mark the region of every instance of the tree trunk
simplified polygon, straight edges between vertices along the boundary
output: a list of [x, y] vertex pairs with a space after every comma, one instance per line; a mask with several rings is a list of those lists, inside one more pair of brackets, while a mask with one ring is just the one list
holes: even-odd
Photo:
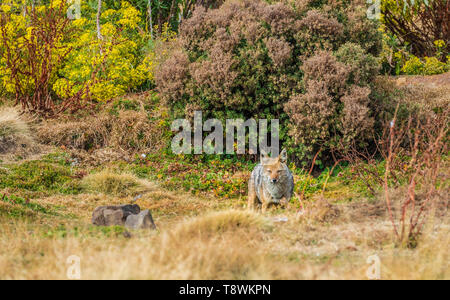
[[148, 0], [148, 8], [149, 22], [151, 37], [152, 39], [153, 37], [153, 26], [152, 22], [153, 24], [152, 15], [152, 7], [151, 0]]
[[101, 32], [100, 17], [101, 16], [102, 0], [98, 0], [98, 4], [96, 20], [97, 30], [97, 37], [99, 41], [100, 49], [100, 54], [103, 54], [101, 43], [100, 41], [104, 40], [103, 39]]

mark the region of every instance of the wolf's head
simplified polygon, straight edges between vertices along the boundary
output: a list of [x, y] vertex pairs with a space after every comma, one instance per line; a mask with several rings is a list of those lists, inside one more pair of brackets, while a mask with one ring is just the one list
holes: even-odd
[[273, 158], [268, 156], [265, 152], [261, 151], [261, 157], [260, 157], [264, 175], [269, 178], [270, 183], [276, 183], [286, 176], [287, 170], [286, 164], [287, 158], [287, 154], [285, 149], [283, 149], [279, 156]]

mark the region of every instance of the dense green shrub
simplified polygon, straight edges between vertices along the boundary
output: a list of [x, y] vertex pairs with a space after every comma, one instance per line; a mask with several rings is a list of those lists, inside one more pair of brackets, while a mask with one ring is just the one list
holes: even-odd
[[[299, 1], [269, 4], [263, 1], [231, 1], [225, 3], [218, 9], [207, 10], [200, 8], [195, 10], [192, 17], [182, 24], [179, 36], [180, 47], [156, 70], [155, 79], [163, 100], [171, 107], [176, 116], [191, 116], [194, 110], [201, 109], [205, 117], [230, 118], [279, 118], [281, 122], [281, 137], [292, 153], [296, 153], [300, 160], [312, 155], [315, 148], [330, 146], [328, 140], [343, 137], [348, 140], [365, 138], [372, 127], [373, 119], [370, 108], [370, 84], [377, 72], [374, 56], [378, 54], [381, 45], [377, 26], [366, 17], [366, 8], [353, 1]], [[359, 109], [358, 115], [352, 114]]]

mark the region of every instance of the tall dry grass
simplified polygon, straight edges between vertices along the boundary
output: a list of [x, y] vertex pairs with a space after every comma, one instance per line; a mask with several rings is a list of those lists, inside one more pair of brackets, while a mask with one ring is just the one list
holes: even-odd
[[105, 169], [97, 173], [90, 174], [82, 179], [82, 185], [86, 191], [93, 193], [102, 193], [111, 195], [122, 196], [136, 195], [140, 193], [144, 193], [152, 190], [156, 187], [149, 182], [144, 180], [141, 180], [131, 173], [119, 173], [109, 169]]
[[149, 111], [144, 108], [146, 97], [145, 93], [141, 95], [136, 95], [133, 99], [140, 103], [138, 110], [128, 110], [120, 109], [115, 113], [111, 113], [112, 105], [107, 105], [93, 114], [82, 116], [70, 116], [52, 120], [43, 121], [37, 129], [37, 136], [43, 144], [57, 146], [66, 149], [89, 165], [100, 164], [105, 162], [132, 159], [134, 154], [151, 153], [156, 153], [163, 150], [167, 143], [165, 136], [165, 128], [161, 127], [161, 111]]
[[0, 106], [0, 154], [1, 160], [6, 161], [14, 160], [18, 157], [23, 158], [27, 158], [39, 153], [43, 150], [42, 146], [35, 142], [30, 127], [32, 127], [32, 122], [30, 117], [25, 115], [21, 115], [18, 109], [10, 106]]
[[0, 110], [0, 153], [4, 153], [9, 150], [15, 147], [20, 143], [26, 142], [29, 143], [32, 141], [30, 131], [27, 122], [22, 118], [21, 118], [17, 109], [10, 107], [2, 107]]

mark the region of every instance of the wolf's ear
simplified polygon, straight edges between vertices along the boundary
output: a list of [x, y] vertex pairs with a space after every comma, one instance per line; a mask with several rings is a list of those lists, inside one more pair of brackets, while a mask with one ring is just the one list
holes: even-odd
[[285, 163], [287, 162], [287, 154], [286, 149], [283, 149], [279, 156], [279, 158], [280, 162]]
[[264, 162], [268, 157], [269, 159], [269, 157], [265, 150], [261, 149], [260, 150], [260, 159], [261, 163], [265, 163]]

